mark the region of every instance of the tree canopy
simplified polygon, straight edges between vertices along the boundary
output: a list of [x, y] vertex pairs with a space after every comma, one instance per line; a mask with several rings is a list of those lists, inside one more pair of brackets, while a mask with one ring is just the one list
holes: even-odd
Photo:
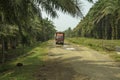
[[86, 16], [87, 17], [84, 17], [74, 30], [75, 33], [77, 33], [76, 36], [90, 37], [102, 39], [120, 39], [120, 31], [119, 33], [120, 29], [120, 5], [119, 7], [120, 3], [120, 0], [98, 0], [98, 2], [94, 4], [94, 5], [90, 10]]
[[[82, 14], [79, 5], [79, 0], [0, 0], [0, 43], [2, 46], [2, 62], [6, 61], [5, 60], [5, 56], [4, 51], [7, 51], [9, 45], [13, 50], [19, 44], [23, 44], [23, 46], [28, 46], [37, 41], [45, 41], [50, 39], [54, 36], [55, 30], [56, 32], [53, 22], [47, 19], [43, 19], [42, 17], [42, 13], [41, 13], [43, 10], [49, 15], [53, 18], [57, 17], [57, 10], [61, 11], [65, 13], [69, 14], [74, 17], [82, 16]], [[92, 0], [87, 0], [90, 1]]]

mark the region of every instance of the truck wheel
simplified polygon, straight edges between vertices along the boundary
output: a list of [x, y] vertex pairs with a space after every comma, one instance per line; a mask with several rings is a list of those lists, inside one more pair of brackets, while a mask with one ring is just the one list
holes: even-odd
[[64, 45], [64, 43], [60, 43], [63, 45]]
[[58, 44], [57, 41], [56, 44]]

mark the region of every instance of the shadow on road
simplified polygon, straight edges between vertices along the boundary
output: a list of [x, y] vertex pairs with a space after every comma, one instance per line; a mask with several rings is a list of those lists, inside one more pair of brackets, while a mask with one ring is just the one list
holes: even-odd
[[[59, 58], [51, 60], [52, 61], [47, 61], [45, 65], [46, 66], [41, 67], [37, 72], [36, 74], [37, 80], [120, 80], [120, 68], [117, 67], [113, 65], [112, 64], [112, 61], [80, 61], [80, 57], [70, 57], [72, 58], [63, 59]], [[111, 64], [108, 65], [108, 64], [105, 65], [104, 63], [111, 63]], [[76, 67], [76, 70], [71, 67], [72, 66]], [[64, 63], [67, 62], [69, 63]], [[72, 65], [73, 64], [75, 65]], [[77, 71], [79, 72], [76, 72]]]

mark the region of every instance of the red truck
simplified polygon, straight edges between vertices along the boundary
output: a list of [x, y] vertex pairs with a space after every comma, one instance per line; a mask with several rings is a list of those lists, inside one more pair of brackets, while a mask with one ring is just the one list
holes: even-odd
[[63, 46], [64, 42], [64, 33], [62, 32], [56, 32], [55, 37], [56, 44], [62, 44]]

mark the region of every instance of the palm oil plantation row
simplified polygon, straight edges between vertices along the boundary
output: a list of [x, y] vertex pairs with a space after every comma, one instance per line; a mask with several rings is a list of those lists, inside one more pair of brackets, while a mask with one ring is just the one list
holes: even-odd
[[[57, 10], [59, 10], [70, 15], [74, 17], [82, 16], [82, 14], [79, 5], [79, 0], [0, 0], [0, 63], [5, 63], [7, 57], [11, 57], [6, 55], [13, 54], [8, 51], [11, 50], [15, 50], [15, 49], [20, 47], [24, 48], [33, 44], [34, 44], [39, 41], [42, 42], [51, 39], [56, 31], [53, 22], [46, 18], [47, 19], [43, 19], [42, 16], [42, 11], [44, 11], [50, 16], [53, 18], [58, 17], [57, 12]], [[87, 1], [91, 1], [93, 0], [89, 0]], [[17, 56], [17, 53], [16, 54]]]
[[[42, 53], [47, 53], [47, 48], [45, 47], [49, 44], [47, 42], [43, 43], [43, 42], [53, 38], [55, 31], [56, 33], [55, 27], [52, 21], [51, 21], [47, 18], [43, 19], [42, 16], [42, 11], [45, 11], [50, 17], [54, 18], [58, 17], [57, 12], [58, 10], [68, 14], [74, 17], [81, 17], [83, 16], [80, 9], [80, 0], [0, 0], [0, 73], [0, 79], [3, 80], [14, 80], [12, 79], [19, 80], [27, 80], [29, 79], [34, 80], [33, 77], [33, 71], [36, 71], [44, 62], [41, 60], [44, 54]], [[80, 45], [85, 43], [85, 47], [87, 45], [86, 44], [96, 48], [103, 47], [103, 44], [101, 47], [101, 42], [97, 41], [96, 40], [97, 45], [91, 43], [95, 43], [95, 41], [87, 38], [81, 38], [83, 39], [78, 38], [79, 37], [83, 37], [96, 38], [97, 40], [102, 39], [110, 39], [111, 42], [111, 38], [115, 43], [114, 39], [118, 42], [113, 45], [115, 46], [119, 44], [120, 46], [119, 40], [115, 39], [120, 39], [120, 9], [119, 4], [120, 6], [120, 0], [98, 0], [93, 6], [88, 13], [81, 21], [77, 26], [77, 27], [72, 30], [71, 28], [65, 31], [66, 36], [69, 37], [77, 37], [77, 38], [71, 39], [71, 42], [75, 42]], [[29, 65], [24, 66], [24, 69], [19, 68], [15, 67], [16, 63], [19, 63], [17, 62], [22, 62]], [[88, 0], [86, 1], [92, 2], [92, 0]], [[106, 40], [105, 43], [108, 43], [108, 40]], [[111, 46], [110, 45], [110, 49], [112, 47], [113, 49], [113, 46]], [[116, 56], [119, 57], [119, 61], [120, 60], [120, 56]], [[20, 73], [22, 72], [23, 74]]]
[[[86, 37], [100, 39], [110, 39], [108, 40], [113, 39], [111, 40], [116, 39], [120, 39], [120, 0], [98, 0], [92, 7], [88, 13], [81, 21], [73, 31], [72, 32], [71, 29], [70, 28], [66, 31], [70, 37], [72, 36], [81, 37]], [[70, 32], [71, 31], [72, 33], [72, 35], [69, 34]]]
[[69, 28], [65, 31], [66, 37], [71, 37], [68, 39], [71, 43], [72, 42], [76, 44], [81, 45], [88, 46], [98, 51], [107, 51], [107, 54], [111, 54], [109, 55], [114, 58], [116, 61], [120, 61], [120, 55], [116, 53], [116, 52], [120, 50], [120, 5], [119, 7], [120, 3], [120, 0], [98, 0], [92, 7], [89, 11], [88, 13], [79, 23], [73, 30], [70, 28]]
[[[18, 47], [22, 45], [23, 47], [32, 45], [33, 44], [39, 41], [43, 42], [44, 41], [51, 39], [56, 31], [53, 22], [46, 18], [47, 19], [43, 19], [42, 17], [42, 13], [41, 13], [43, 10], [49, 15], [53, 18], [57, 17], [57, 10], [59, 10], [65, 13], [67, 13], [74, 17], [82, 16], [82, 14], [80, 8], [79, 0], [8, 0], [1, 0], [0, 3], [0, 45], [1, 43], [0, 50], [0, 62], [3, 63], [4, 63], [8, 54], [8, 50], [13, 50]], [[110, 0], [98, 0], [90, 10], [88, 13], [81, 21], [77, 26], [77, 27], [72, 30], [69, 27], [69, 29], [65, 31], [66, 35], [70, 37], [76, 36], [77, 37], [87, 37], [101, 39], [120, 39], [120, 9], [119, 4], [120, 6], [120, 0], [114, 0], [116, 1]], [[93, 0], [89, 0], [87, 1], [91, 1]]]

